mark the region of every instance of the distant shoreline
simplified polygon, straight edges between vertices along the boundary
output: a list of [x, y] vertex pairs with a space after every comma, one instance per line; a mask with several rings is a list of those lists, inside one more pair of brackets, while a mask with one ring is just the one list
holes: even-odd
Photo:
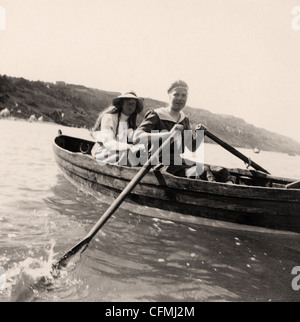
[[50, 125], [59, 126], [77, 129], [83, 129], [90, 130], [85, 127], [75, 127], [67, 125], [65, 125], [49, 121], [31, 121], [27, 119], [21, 117], [9, 116], [7, 117], [0, 117], [0, 121], [9, 121], [20, 122], [38, 124], [45, 124]]
[[[44, 122], [59, 124], [69, 127], [91, 129], [94, 125], [99, 113], [109, 106], [112, 100], [117, 94], [116, 92], [111, 92], [90, 88], [80, 85], [74, 85], [65, 83], [51, 84], [41, 81], [29, 81], [23, 78], [10, 77], [5, 75], [0, 76], [0, 111], [4, 113], [3, 117], [9, 117], [27, 121], [31, 118], [35, 121], [41, 120]], [[202, 124], [207, 127], [209, 131], [230, 145], [238, 148], [257, 149], [261, 151], [270, 151], [300, 155], [300, 142], [287, 136], [272, 132], [248, 123], [244, 120], [234, 116], [218, 114], [213, 113], [206, 109], [197, 107], [197, 108], [186, 106], [184, 112], [188, 118], [193, 129], [197, 124]], [[165, 105], [164, 102], [149, 98], [144, 98], [144, 111], [138, 116], [137, 123], [141, 122], [145, 113]], [[206, 136], [205, 143], [214, 143]]]
[[[91, 140], [90, 133], [90, 129], [89, 129], [82, 127], [74, 127], [53, 122], [45, 121], [30, 121], [26, 119], [22, 118], [14, 117], [10, 116], [3, 118], [5, 117], [0, 118], [0, 121], [8, 121], [15, 122], [30, 123], [35, 124], [56, 126], [57, 128], [61, 127], [67, 129], [78, 130], [87, 131], [86, 135], [84, 135], [86, 139]], [[272, 151], [260, 150], [260, 154], [265, 152], [270, 153], [278, 153], [286, 155], [288, 155], [291, 157], [297, 157], [300, 155], [298, 154], [292, 155], [289, 153], [277, 151]], [[253, 149], [245, 147], [234, 147], [238, 150], [241, 150], [252, 151], [254, 156], [254, 157], [258, 157], [259, 154], [255, 153]], [[206, 142], [205, 143], [205, 144], [218, 146], [216, 143]], [[70, 134], [68, 133], [62, 133], [68, 135]]]

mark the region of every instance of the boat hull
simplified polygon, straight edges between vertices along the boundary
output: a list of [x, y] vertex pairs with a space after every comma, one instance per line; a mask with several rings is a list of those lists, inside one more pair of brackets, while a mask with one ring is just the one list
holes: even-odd
[[[176, 177], [170, 174], [152, 170], [148, 174], [144, 177], [127, 198], [126, 201], [149, 208], [162, 210], [177, 213], [181, 220], [185, 217], [205, 218], [246, 225], [296, 232], [300, 233], [300, 189], [271, 188], [241, 185], [228, 185], [223, 183], [211, 182]], [[110, 165], [100, 165], [87, 153], [76, 152], [82, 150], [82, 144], [86, 145], [85, 152], [89, 150], [91, 142], [65, 136], [56, 137], [53, 147], [56, 162], [66, 177], [74, 184], [81, 189], [98, 196], [116, 197], [127, 185], [140, 168]], [[173, 215], [172, 220], [176, 219]]]

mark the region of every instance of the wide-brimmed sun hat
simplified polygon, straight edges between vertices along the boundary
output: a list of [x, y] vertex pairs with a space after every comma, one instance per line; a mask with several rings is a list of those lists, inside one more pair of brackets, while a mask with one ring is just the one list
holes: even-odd
[[113, 105], [115, 106], [119, 106], [120, 101], [124, 99], [136, 99], [137, 101], [137, 113], [139, 113], [143, 110], [144, 106], [144, 102], [143, 98], [137, 96], [135, 92], [129, 92], [122, 94], [112, 100]]

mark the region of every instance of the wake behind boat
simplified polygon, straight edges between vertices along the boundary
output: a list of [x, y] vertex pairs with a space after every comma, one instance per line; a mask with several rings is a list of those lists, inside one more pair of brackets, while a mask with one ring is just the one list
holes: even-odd
[[[223, 183], [177, 177], [171, 174], [157, 170], [151, 169], [127, 197], [126, 201], [144, 207], [150, 207], [149, 212], [159, 209], [169, 211], [176, 214], [181, 221], [191, 216], [206, 218], [247, 225], [296, 232], [300, 233], [300, 190], [298, 185], [293, 185], [294, 179], [277, 177], [255, 170], [229, 169], [231, 175], [235, 177], [236, 184], [230, 185]], [[90, 153], [95, 142], [87, 140], [63, 135], [59, 135], [54, 139], [53, 148], [56, 161], [66, 178], [79, 188], [103, 199], [104, 196], [117, 197], [126, 187], [131, 180], [141, 168], [112, 165], [99, 165]], [[176, 220], [173, 215], [172, 220]]]

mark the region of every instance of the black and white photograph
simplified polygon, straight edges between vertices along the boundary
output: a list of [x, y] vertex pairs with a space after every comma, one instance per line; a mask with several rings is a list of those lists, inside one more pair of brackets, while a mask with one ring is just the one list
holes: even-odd
[[0, 0], [0, 302], [99, 302], [98, 318], [158, 319], [163, 318], [197, 318], [201, 317], [200, 302], [300, 302], [300, 0]]

